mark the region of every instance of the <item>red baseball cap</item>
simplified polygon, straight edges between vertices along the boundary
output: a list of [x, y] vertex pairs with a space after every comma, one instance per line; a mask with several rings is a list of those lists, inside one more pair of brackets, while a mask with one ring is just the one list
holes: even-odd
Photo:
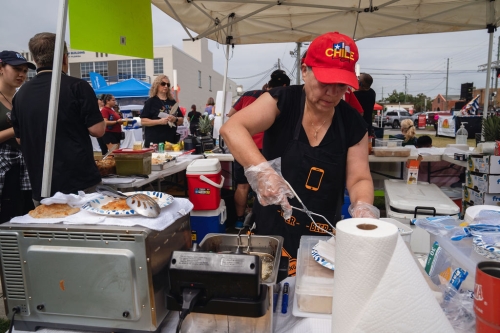
[[355, 73], [355, 65], [359, 58], [358, 49], [354, 41], [349, 37], [343, 34], [336, 32], [330, 32], [319, 36], [313, 40], [307, 51], [304, 63], [311, 68], [316, 78], [320, 82], [330, 84], [337, 83], [346, 84], [356, 89], [359, 89], [358, 80]]

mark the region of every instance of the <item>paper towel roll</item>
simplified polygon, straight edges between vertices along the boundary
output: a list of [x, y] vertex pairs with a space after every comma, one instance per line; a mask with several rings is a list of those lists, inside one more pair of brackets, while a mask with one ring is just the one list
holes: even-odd
[[363, 218], [343, 220], [337, 223], [335, 270], [335, 276], [333, 288], [332, 317], [332, 333], [368, 332], [373, 333], [431, 332], [450, 333], [454, 331], [425, 281], [398, 232], [397, 227], [384, 221]]

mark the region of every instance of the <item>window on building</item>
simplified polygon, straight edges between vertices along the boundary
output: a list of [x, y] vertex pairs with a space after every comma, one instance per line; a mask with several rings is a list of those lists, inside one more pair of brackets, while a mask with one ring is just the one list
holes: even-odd
[[201, 78], [201, 71], [198, 71], [198, 85], [200, 89], [202, 86], [201, 81], [202, 83]]
[[441, 101], [439, 97], [438, 96], [437, 101], [438, 104], [442, 102]]
[[96, 58], [100, 55], [99, 54], [97, 51], [95, 54]]
[[36, 75], [36, 70], [28, 69], [27, 78], [28, 81], [35, 77]]
[[211, 80], [211, 76], [209, 76], [209, 91], [212, 91], [212, 87], [211, 84], [212, 84]]
[[132, 77], [139, 79], [144, 79], [146, 78], [145, 59], [135, 59], [131, 61], [132, 71]]
[[81, 78], [86, 80], [90, 80], [89, 72], [94, 71], [94, 69], [93, 62], [83, 62], [79, 64], [81, 65], [80, 66]]
[[163, 74], [163, 58], [155, 58], [154, 61], [154, 75], [158, 75]]
[[104, 62], [95, 62], [94, 65], [94, 71], [99, 74], [103, 76], [103, 77], [107, 77], [109, 75], [108, 72], [108, 62]]
[[131, 60], [118, 60], [117, 63], [118, 79], [121, 80], [125, 80], [131, 78], [132, 76]]

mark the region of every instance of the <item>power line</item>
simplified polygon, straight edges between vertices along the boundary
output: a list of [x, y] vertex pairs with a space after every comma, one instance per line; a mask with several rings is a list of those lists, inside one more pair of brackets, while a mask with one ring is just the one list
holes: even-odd
[[232, 77], [228, 78], [234, 80], [241, 79], [247, 79], [256, 77], [261, 75], [265, 73], [268, 73], [269, 71], [274, 69], [276, 67], [274, 66], [272, 67], [270, 68], [272, 69], [269, 69], [260, 73], [250, 76], [246, 77], [234, 78]]

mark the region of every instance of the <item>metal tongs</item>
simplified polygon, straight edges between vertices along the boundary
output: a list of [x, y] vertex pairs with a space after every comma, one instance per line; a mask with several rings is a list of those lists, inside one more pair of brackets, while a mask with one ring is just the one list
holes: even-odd
[[[300, 198], [289, 183], [283, 178], [283, 179], [290, 189], [301, 205], [302, 209], [297, 207], [291, 206], [293, 209], [298, 210], [303, 212], [310, 218], [312, 222], [318, 229], [322, 230], [333, 237], [335, 237], [336, 228], [329, 222], [327, 218], [322, 215], [312, 212], [309, 210], [307, 208]], [[317, 225], [317, 224], [312, 216], [313, 215], [318, 216], [324, 219], [332, 229], [334, 231], [332, 232], [331, 232]]]
[[248, 237], [247, 244], [247, 248], [246, 253], [250, 253], [251, 239], [251, 233], [256, 227], [255, 221], [252, 226], [250, 225], [253, 213], [251, 211], [245, 218], [244, 223], [243, 221], [243, 226], [239, 231], [237, 235], [238, 241], [237, 247], [235, 252], [238, 253], [242, 253], [240, 249], [243, 246], [241, 240], [241, 234], [243, 230], [248, 229], [247, 236]]

